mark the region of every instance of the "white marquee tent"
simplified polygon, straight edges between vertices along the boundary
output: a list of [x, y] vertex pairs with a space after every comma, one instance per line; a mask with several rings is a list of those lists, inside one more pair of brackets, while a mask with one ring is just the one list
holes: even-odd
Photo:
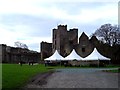
[[82, 59], [85, 60], [110, 60], [110, 58], [105, 57], [98, 52], [96, 48], [94, 48], [93, 52], [88, 56]]
[[66, 57], [65, 56], [64, 60], [74, 60], [74, 59], [78, 60], [82, 60], [82, 57], [81, 57], [76, 53], [74, 49], [73, 49], [71, 53]]
[[64, 58], [59, 54], [57, 50], [56, 50], [54, 54], [48, 58], [44, 59], [47, 60], [52, 60], [50, 61], [54, 60], [53, 61], [59, 60], [63, 60]]

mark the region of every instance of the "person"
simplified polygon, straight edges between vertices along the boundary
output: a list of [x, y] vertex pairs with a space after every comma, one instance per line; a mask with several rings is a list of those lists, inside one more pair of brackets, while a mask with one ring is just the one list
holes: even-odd
[[45, 61], [45, 68], [47, 65], [47, 61]]
[[66, 61], [64, 64], [65, 68], [67, 65]]
[[22, 61], [20, 61], [20, 66], [22, 66]]
[[32, 64], [33, 66], [33, 61], [31, 62]]
[[30, 66], [30, 61], [29, 64]]

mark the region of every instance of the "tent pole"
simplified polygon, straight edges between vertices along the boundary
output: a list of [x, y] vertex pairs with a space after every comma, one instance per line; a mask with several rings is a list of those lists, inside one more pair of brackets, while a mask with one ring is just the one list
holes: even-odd
[[109, 61], [109, 66], [110, 64], [110, 59]]
[[98, 69], [99, 67], [99, 58], [98, 60]]
[[60, 61], [60, 67], [61, 65], [61, 59]]

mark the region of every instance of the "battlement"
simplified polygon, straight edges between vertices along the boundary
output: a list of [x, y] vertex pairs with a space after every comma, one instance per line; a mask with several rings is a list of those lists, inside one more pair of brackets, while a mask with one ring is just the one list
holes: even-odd
[[67, 25], [58, 25], [58, 30], [66, 30], [67, 32]]
[[8, 46], [5, 44], [0, 44], [0, 46]]
[[69, 31], [78, 31], [78, 28], [72, 28], [74, 29], [70, 29]]

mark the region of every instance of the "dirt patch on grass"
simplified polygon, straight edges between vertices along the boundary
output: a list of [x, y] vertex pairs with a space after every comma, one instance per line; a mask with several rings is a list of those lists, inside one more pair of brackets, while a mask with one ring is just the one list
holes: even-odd
[[55, 71], [52, 70], [52, 71], [41, 73], [38, 74], [32, 78], [28, 81], [27, 85], [24, 86], [23, 89], [29, 88], [33, 88], [37, 86], [37, 87], [43, 85], [47, 84], [47, 78], [55, 72]]

